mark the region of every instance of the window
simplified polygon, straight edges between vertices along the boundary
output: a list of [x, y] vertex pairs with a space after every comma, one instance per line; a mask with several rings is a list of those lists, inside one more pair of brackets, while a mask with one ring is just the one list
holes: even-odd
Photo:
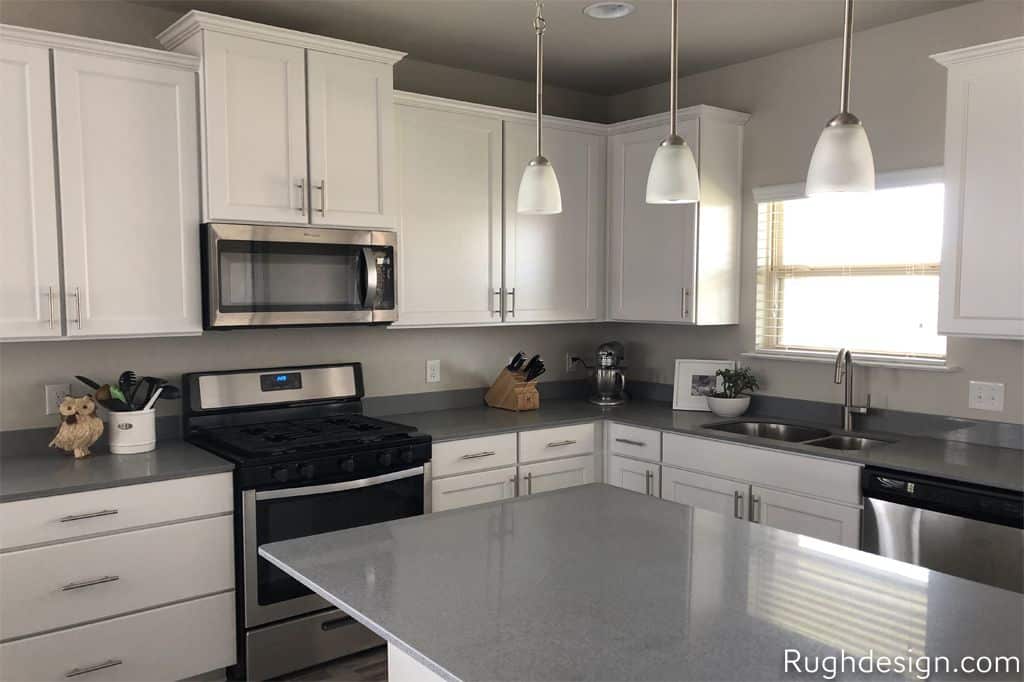
[[765, 198], [765, 194], [779, 196], [781, 189], [758, 191], [758, 238], [757, 351], [793, 354], [834, 351], [844, 347], [856, 353], [879, 356], [883, 359], [933, 361], [945, 359], [946, 340], [937, 334], [938, 276], [942, 232], [943, 184], [936, 182], [876, 190], [872, 193], [806, 198]]

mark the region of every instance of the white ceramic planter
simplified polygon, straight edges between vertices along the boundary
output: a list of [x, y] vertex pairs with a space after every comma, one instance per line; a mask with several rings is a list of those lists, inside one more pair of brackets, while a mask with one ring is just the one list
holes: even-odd
[[751, 398], [748, 394], [737, 398], [719, 398], [708, 396], [707, 401], [711, 412], [717, 416], [728, 418], [735, 417], [744, 414], [749, 407]]

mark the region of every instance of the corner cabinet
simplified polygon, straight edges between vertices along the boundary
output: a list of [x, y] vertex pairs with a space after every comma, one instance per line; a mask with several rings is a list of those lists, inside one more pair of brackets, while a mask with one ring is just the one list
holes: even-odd
[[739, 320], [740, 271], [739, 267], [742, 139], [747, 114], [705, 106], [682, 109], [678, 115], [679, 131], [691, 147], [696, 158], [701, 184], [701, 199], [698, 204], [676, 205], [654, 205], [646, 203], [646, 184], [651, 160], [668, 127], [664, 116], [653, 116], [610, 126], [608, 189], [609, 204], [608, 277], [608, 312], [611, 320], [702, 325], [736, 324]]
[[198, 230], [199, 196], [196, 60], [186, 56], [4, 25], [0, 30], [0, 73], [4, 94], [0, 107], [4, 132], [3, 212], [0, 231], [5, 247], [0, 258], [5, 273], [0, 315], [0, 338], [5, 340], [71, 337], [182, 335], [201, 333]]
[[407, 93], [396, 93], [402, 250], [399, 260], [399, 322], [392, 327], [459, 326], [596, 321], [603, 317], [605, 141], [601, 125], [553, 119], [545, 127], [545, 152], [556, 169], [562, 191], [563, 213], [549, 216], [520, 216], [515, 209], [522, 170], [534, 155], [534, 129], [528, 114]]
[[405, 54], [192, 10], [157, 37], [169, 49], [202, 57], [204, 148], [204, 217], [205, 221], [265, 222], [394, 229], [397, 222], [397, 195], [394, 142], [393, 67]]
[[1024, 203], [1021, 199], [1024, 189], [1024, 36], [934, 55], [933, 59], [948, 68], [945, 155], [945, 216], [940, 281], [938, 330], [941, 334], [995, 338], [1024, 338]]

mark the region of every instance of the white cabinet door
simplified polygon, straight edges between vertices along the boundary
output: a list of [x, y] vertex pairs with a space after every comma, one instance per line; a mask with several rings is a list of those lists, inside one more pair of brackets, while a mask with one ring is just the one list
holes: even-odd
[[311, 217], [314, 224], [379, 228], [395, 228], [397, 221], [396, 169], [393, 95], [393, 70], [390, 64], [367, 61], [309, 50], [308, 55], [309, 154], [311, 193]]
[[204, 31], [204, 48], [207, 203], [204, 216], [209, 220], [308, 223], [308, 212], [305, 58], [305, 49], [209, 31]]
[[1024, 155], [1024, 37], [1001, 43], [1001, 49], [970, 48], [936, 58], [949, 66], [947, 97], [945, 160], [945, 218], [940, 282], [939, 333], [983, 337], [1024, 338], [1024, 203], [1024, 171], [1020, 162]]
[[515, 496], [516, 476], [515, 467], [507, 467], [484, 472], [457, 475], [447, 478], [433, 480], [431, 494], [432, 511], [437, 512], [511, 498]]
[[173, 67], [58, 50], [54, 54], [64, 264], [68, 333], [73, 336], [196, 333], [201, 331], [199, 253], [199, 171], [195, 72]]
[[660, 484], [660, 466], [650, 463], [619, 456], [613, 455], [608, 458], [608, 484], [647, 495], [659, 496]]
[[519, 494], [523, 495], [549, 491], [595, 482], [595, 468], [593, 455], [578, 456], [521, 466], [519, 470]]
[[502, 144], [501, 121], [497, 119], [399, 103], [397, 110], [399, 137], [401, 245], [399, 256], [399, 325], [470, 325], [495, 324], [501, 321], [499, 293], [501, 285], [501, 172]]
[[505, 122], [504, 190], [505, 202], [505, 284], [508, 294], [506, 322], [519, 322], [593, 320], [599, 317], [603, 308], [603, 276], [605, 177], [605, 137], [561, 128], [546, 128], [544, 132], [544, 153], [555, 169], [560, 186], [563, 210], [558, 215], [521, 215], [516, 210], [519, 186], [524, 168], [535, 155], [535, 128], [531, 123]]
[[[612, 136], [610, 141], [611, 161], [609, 180], [610, 231], [608, 273], [609, 289], [609, 316], [614, 320], [692, 323], [694, 308], [692, 302], [695, 273], [695, 247], [696, 205], [654, 205], [646, 203], [646, 187], [650, 164], [659, 143], [667, 133], [663, 126]], [[680, 121], [680, 132], [697, 152], [697, 120]]]
[[859, 547], [861, 509], [855, 508], [756, 486], [751, 486], [750, 521], [854, 548]]
[[5, 41], [0, 46], [0, 180], [0, 269], [3, 273], [3, 285], [0, 289], [0, 339], [61, 336], [60, 279], [52, 127], [49, 52], [46, 48]]
[[662, 467], [661, 497], [667, 500], [696, 507], [739, 519], [745, 519], [747, 515], [748, 497], [748, 484], [721, 478], [668, 467]]

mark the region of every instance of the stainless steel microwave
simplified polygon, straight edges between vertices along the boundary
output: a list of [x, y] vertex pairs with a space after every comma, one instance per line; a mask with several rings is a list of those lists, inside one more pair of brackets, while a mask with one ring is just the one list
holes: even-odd
[[299, 226], [279, 226], [209, 223], [202, 226], [201, 252], [202, 256], [204, 329], [387, 323], [397, 319], [395, 275], [396, 235], [389, 232], [342, 229], [322, 229]]

